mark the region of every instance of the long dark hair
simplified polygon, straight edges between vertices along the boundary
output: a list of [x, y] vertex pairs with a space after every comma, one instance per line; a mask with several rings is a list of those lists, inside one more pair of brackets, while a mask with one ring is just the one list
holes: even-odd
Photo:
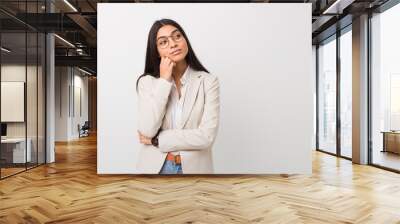
[[179, 24], [173, 20], [169, 19], [162, 19], [154, 22], [149, 32], [147, 44], [146, 58], [145, 65], [144, 73], [139, 77], [136, 83], [136, 89], [139, 81], [143, 76], [150, 75], [157, 78], [161, 77], [160, 76], [160, 72], [159, 68], [161, 60], [158, 52], [156, 43], [157, 35], [158, 30], [163, 26], [167, 25], [171, 25], [177, 28], [183, 35], [186, 40], [188, 48], [188, 52], [185, 58], [188, 65], [193, 69], [197, 71], [203, 71], [209, 73], [207, 69], [203, 66], [196, 56], [193, 50], [185, 32]]

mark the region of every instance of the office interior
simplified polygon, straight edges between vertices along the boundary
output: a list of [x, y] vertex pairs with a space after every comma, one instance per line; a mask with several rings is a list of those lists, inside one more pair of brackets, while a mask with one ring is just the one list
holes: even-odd
[[[0, 5], [0, 40], [1, 52], [0, 57], [1, 105], [0, 186], [7, 186], [8, 182], [21, 177], [29, 179], [30, 175], [39, 175], [36, 170], [51, 168], [55, 170], [59, 161], [63, 163], [63, 169], [74, 168], [75, 164], [73, 159], [85, 146], [89, 142], [92, 151], [83, 159], [93, 161], [91, 171], [95, 173], [95, 148], [97, 124], [96, 119], [97, 109], [96, 60], [97, 4], [106, 2], [121, 3], [146, 3], [163, 2], [168, 5], [172, 1], [50, 0], [1, 0]], [[400, 49], [400, 30], [400, 5], [398, 0], [266, 0], [267, 1], [229, 1], [233, 3], [252, 3], [256, 4], [271, 3], [310, 3], [312, 7], [312, 42], [313, 64], [315, 79], [315, 147], [312, 154], [316, 158], [327, 156], [335, 160], [320, 167], [313, 166], [313, 170], [334, 170], [343, 163], [349, 162], [348, 168], [350, 173], [358, 170], [360, 165], [366, 167], [369, 175], [373, 173], [391, 176], [400, 174], [400, 65], [398, 61]], [[329, 174], [340, 176], [340, 173], [333, 172]], [[219, 1], [200, 1], [210, 3]], [[44, 180], [48, 177], [43, 174]]]

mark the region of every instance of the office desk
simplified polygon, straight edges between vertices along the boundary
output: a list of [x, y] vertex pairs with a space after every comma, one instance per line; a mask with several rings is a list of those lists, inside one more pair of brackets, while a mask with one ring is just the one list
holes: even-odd
[[20, 163], [31, 162], [31, 146], [32, 142], [30, 138], [27, 138], [27, 142], [26, 153], [25, 155], [25, 138], [7, 138], [5, 139], [1, 139], [1, 156], [6, 162], [7, 163]]
[[385, 131], [380, 133], [383, 133], [383, 148], [382, 152], [390, 152], [400, 154], [400, 132]]

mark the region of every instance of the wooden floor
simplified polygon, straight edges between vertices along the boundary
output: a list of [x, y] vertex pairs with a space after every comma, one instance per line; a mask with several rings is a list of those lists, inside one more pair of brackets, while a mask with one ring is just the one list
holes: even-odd
[[393, 169], [400, 170], [400, 155], [395, 153], [389, 152], [382, 152], [379, 150], [375, 150], [373, 156], [373, 160], [374, 164], [381, 165], [381, 166], [388, 167]]
[[174, 223], [345, 223], [366, 223], [377, 224], [400, 223], [400, 175], [369, 166], [354, 165], [349, 161], [318, 152], [313, 155], [313, 175], [255, 175], [197, 176], [174, 177], [121, 175], [111, 176], [97, 176], [96, 171], [96, 138], [90, 137], [79, 141], [56, 145], [56, 163], [39, 167], [0, 181], [0, 223]]
[[32, 169], [38, 166], [37, 165], [36, 163], [32, 164], [34, 163], [29, 164], [28, 162], [27, 167], [25, 167], [25, 164], [18, 164], [18, 167], [5, 167], [7, 168], [2, 167], [0, 171], [1, 171], [1, 178], [5, 178], [9, 176], [14, 175], [18, 173], [26, 171], [28, 169]]
[[26, 170], [25, 166], [24, 168], [19, 168], [19, 167], [17, 168], [1, 168], [1, 176], [2, 178], [5, 177], [21, 172]]

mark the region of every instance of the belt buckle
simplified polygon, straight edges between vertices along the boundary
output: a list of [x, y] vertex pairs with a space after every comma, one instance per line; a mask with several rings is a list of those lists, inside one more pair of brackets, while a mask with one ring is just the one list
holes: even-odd
[[174, 162], [177, 164], [181, 164], [181, 160], [180, 155], [174, 155]]

